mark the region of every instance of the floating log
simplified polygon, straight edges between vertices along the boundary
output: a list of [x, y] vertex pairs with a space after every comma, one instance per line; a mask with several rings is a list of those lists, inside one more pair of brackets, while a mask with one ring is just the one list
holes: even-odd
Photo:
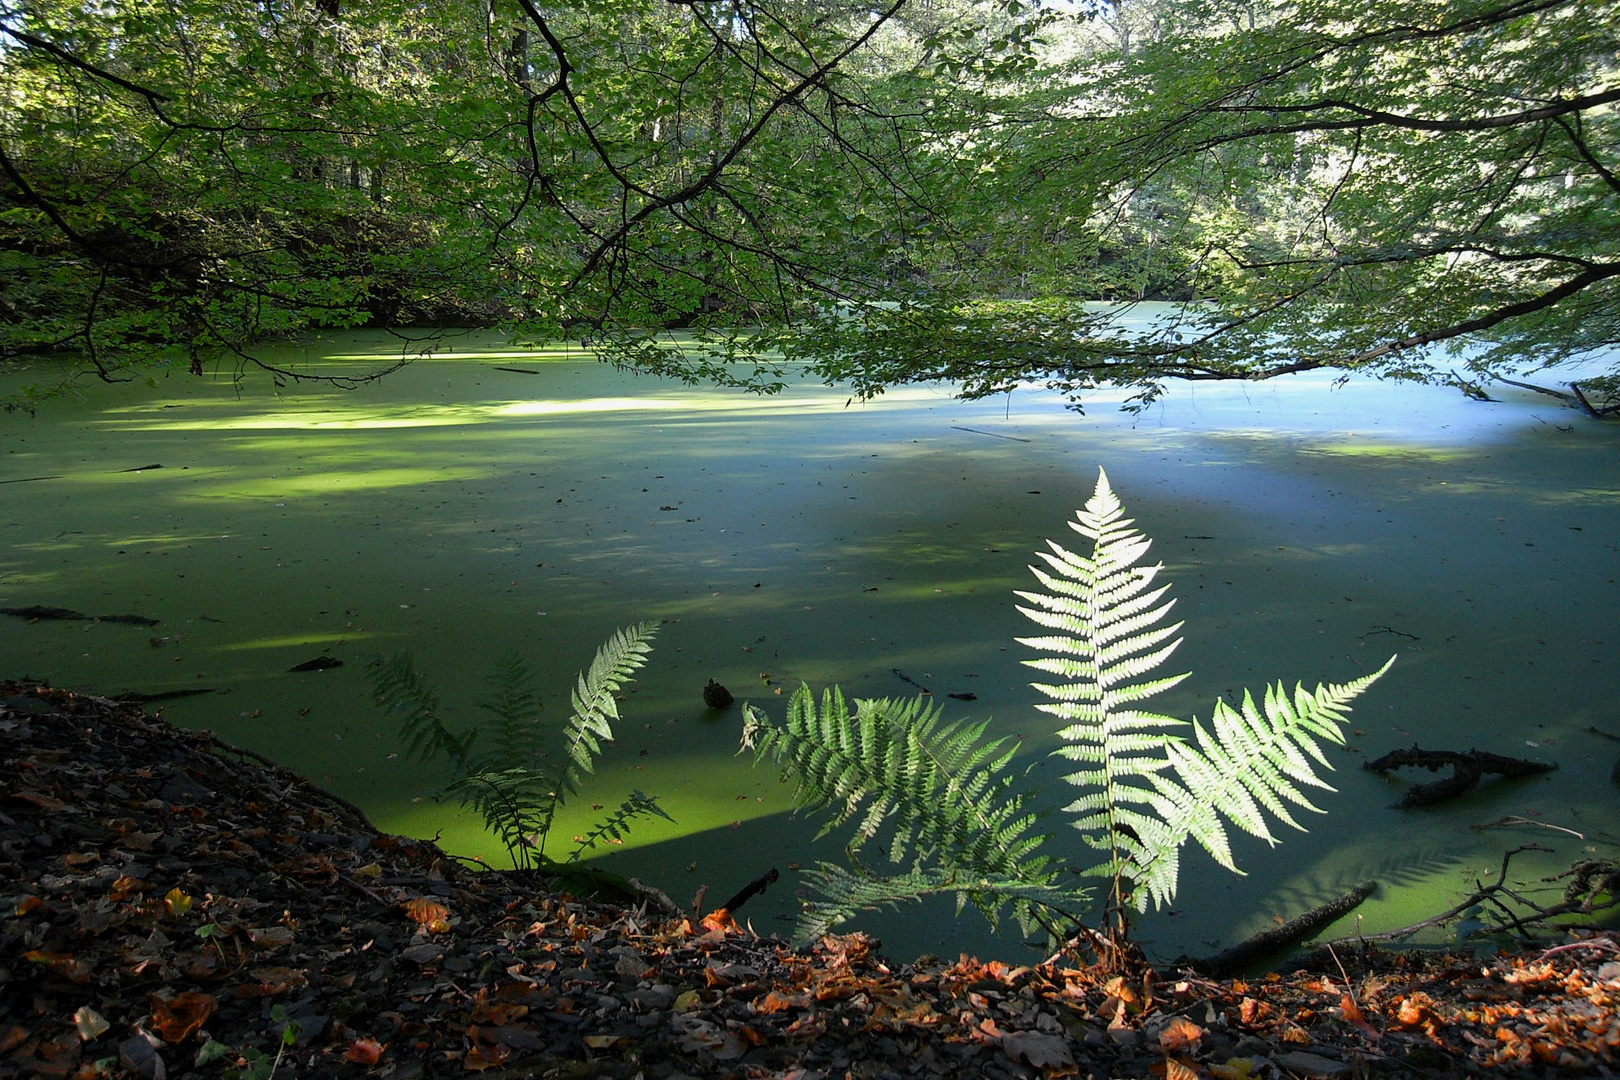
[[186, 688], [153, 693], [129, 692], [113, 696], [110, 700], [123, 704], [142, 704], [180, 699], [195, 696], [218, 693], [218, 688]]
[[126, 624], [144, 627], [149, 627], [159, 625], [159, 619], [133, 614], [116, 614], [114, 615], [105, 615], [96, 617], [94, 621]]
[[1292, 946], [1330, 925], [1358, 906], [1376, 890], [1378, 882], [1370, 880], [1360, 884], [1348, 893], [1327, 902], [1282, 925], [1261, 932], [1210, 958], [1194, 961], [1191, 966], [1200, 971], [1219, 977], [1239, 971], [1270, 955]]
[[160, 620], [135, 614], [121, 614], [93, 616], [71, 609], [38, 605], [32, 605], [25, 607], [8, 607], [0, 608], [0, 613], [33, 621], [47, 620], [68, 621], [92, 621], [118, 623], [148, 627], [158, 625]]
[[83, 613], [70, 609], [37, 605], [24, 607], [10, 607], [0, 608], [0, 613], [30, 620], [52, 620], [75, 621], [89, 620], [91, 617]]
[[1509, 757], [1472, 749], [1463, 752], [1424, 750], [1415, 745], [1411, 748], [1393, 751], [1373, 761], [1364, 763], [1363, 769], [1381, 774], [1405, 767], [1425, 768], [1432, 772], [1448, 766], [1453, 770], [1451, 777], [1414, 787], [1393, 807], [1402, 808], [1431, 805], [1462, 795], [1476, 787], [1484, 774], [1508, 777], [1522, 777], [1553, 771], [1557, 764]]

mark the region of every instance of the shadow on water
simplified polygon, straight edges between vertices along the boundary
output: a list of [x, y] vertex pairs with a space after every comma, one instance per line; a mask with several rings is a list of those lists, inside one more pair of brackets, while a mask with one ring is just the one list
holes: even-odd
[[[562, 721], [569, 682], [614, 627], [645, 618], [664, 620], [651, 663], [626, 699], [619, 739], [560, 831], [569, 836], [634, 787], [660, 795], [679, 823], [642, 829], [607, 861], [680, 894], [714, 862], [747, 880], [771, 863], [812, 862], [814, 825], [787, 818], [786, 789], [736, 754], [738, 713], [709, 714], [698, 695], [709, 677], [776, 713], [800, 681], [864, 696], [906, 696], [927, 685], [952, 716], [987, 717], [1056, 792], [1053, 726], [1032, 708], [1013, 590], [1030, 584], [1026, 565], [1045, 536], [1062, 541], [1101, 464], [1165, 564], [1187, 640], [1174, 661], [1194, 675], [1162, 703], [1172, 715], [1208, 717], [1212, 698], [1275, 679], [1342, 680], [1402, 658], [1351, 716], [1355, 731], [1306, 834], [1238, 844], [1239, 879], [1190, 854], [1177, 910], [1141, 924], [1159, 954], [1201, 953], [1371, 876], [1386, 887], [1360, 914], [1370, 930], [1431, 913], [1496, 865], [1511, 836], [1467, 828], [1511, 813], [1567, 825], [1613, 820], [1617, 790], [1606, 778], [1618, 748], [1586, 729], [1620, 732], [1615, 663], [1620, 482], [1615, 429], [1574, 421], [1525, 399], [1488, 406], [1434, 389], [1304, 378], [1257, 387], [1180, 387], [1139, 419], [1098, 398], [1080, 418], [1040, 390], [973, 404], [921, 387], [846, 408], [847, 394], [806, 383], [764, 400], [638, 380], [565, 353], [536, 358], [469, 337], [448, 353], [350, 393], [169, 378], [153, 389], [100, 389], [1, 421], [0, 518], [0, 606], [47, 605], [159, 617], [158, 627], [0, 620], [4, 670], [109, 692], [215, 688], [224, 692], [164, 703], [167, 717], [262, 751], [363, 804], [383, 827], [433, 835], [455, 850], [496, 854], [469, 821], [425, 798], [435, 773], [401, 758], [395, 733], [370, 705], [363, 659], [408, 648], [458, 716], [471, 721], [496, 657], [515, 646], [533, 667], [551, 718]], [[1363, 773], [1360, 760], [1412, 742], [1556, 759], [1558, 772], [1422, 813], [1390, 810], [1402, 784]], [[872, 923], [896, 951], [1019, 953], [1015, 932], [998, 945], [946, 904]], [[312, 344], [296, 358], [366, 354], [381, 341], [359, 333]], [[1542, 832], [1552, 870], [1590, 846]], [[289, 673], [317, 655], [344, 660], [340, 669]], [[765, 923], [787, 911], [792, 889], [777, 887]], [[541, 375], [495, 371], [517, 361]]]

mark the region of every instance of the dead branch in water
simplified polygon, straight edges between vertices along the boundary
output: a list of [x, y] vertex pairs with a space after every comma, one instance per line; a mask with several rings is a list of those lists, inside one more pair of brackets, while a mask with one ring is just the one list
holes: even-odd
[[1431, 805], [1466, 793], [1476, 787], [1484, 774], [1521, 777], [1547, 772], [1557, 768], [1555, 764], [1509, 757], [1471, 749], [1463, 752], [1424, 750], [1414, 745], [1411, 749], [1396, 750], [1363, 765], [1366, 770], [1382, 774], [1404, 767], [1425, 768], [1432, 772], [1447, 766], [1452, 767], [1452, 775], [1436, 782], [1415, 786], [1393, 806], [1400, 808]]
[[1241, 970], [1269, 955], [1290, 947], [1330, 925], [1359, 905], [1377, 889], [1377, 882], [1370, 880], [1362, 883], [1349, 892], [1314, 908], [1284, 924], [1258, 933], [1213, 957], [1195, 961], [1190, 965], [1196, 970], [1219, 977]]

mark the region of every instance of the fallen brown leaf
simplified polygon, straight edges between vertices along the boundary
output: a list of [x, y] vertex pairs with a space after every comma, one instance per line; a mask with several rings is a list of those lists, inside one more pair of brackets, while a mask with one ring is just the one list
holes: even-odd
[[418, 897], [405, 902], [402, 907], [407, 918], [424, 926], [448, 919], [449, 913], [448, 908], [434, 901]]
[[1204, 1033], [1200, 1027], [1183, 1017], [1177, 1016], [1172, 1019], [1159, 1034], [1160, 1049], [1167, 1054], [1174, 1054], [1189, 1050], [1196, 1045]]
[[368, 1066], [374, 1066], [380, 1061], [386, 1048], [387, 1044], [368, 1038], [358, 1038], [353, 1041], [344, 1055], [345, 1060]]
[[189, 990], [166, 1000], [154, 994], [151, 999], [153, 1027], [166, 1042], [179, 1043], [194, 1034], [217, 1009], [217, 1000], [213, 995]]

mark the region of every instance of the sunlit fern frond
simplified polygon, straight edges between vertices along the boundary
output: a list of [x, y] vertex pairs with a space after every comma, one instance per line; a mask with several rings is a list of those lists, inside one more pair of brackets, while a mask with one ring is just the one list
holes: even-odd
[[1079, 765], [1065, 780], [1088, 791], [1066, 807], [1075, 828], [1091, 835], [1088, 841], [1108, 853], [1107, 864], [1096, 875], [1116, 880], [1152, 852], [1144, 851], [1161, 796], [1154, 778], [1170, 766], [1166, 748], [1181, 741], [1173, 731], [1187, 722], [1133, 706], [1182, 682], [1186, 674], [1145, 679], [1179, 647], [1181, 622], [1161, 626], [1175, 602], [1164, 599], [1169, 585], [1154, 585], [1163, 564], [1139, 567], [1152, 542], [1134, 528], [1100, 469], [1096, 489], [1069, 527], [1091, 542], [1089, 551], [1072, 551], [1048, 540], [1049, 552], [1038, 553], [1045, 565], [1030, 568], [1047, 592], [1021, 591], [1016, 594], [1029, 604], [1018, 609], [1034, 622], [1057, 633], [1016, 640], [1046, 654], [1023, 663], [1063, 681], [1032, 684], [1047, 699], [1035, 707], [1070, 723], [1058, 732], [1066, 744], [1056, 752]]
[[579, 773], [592, 773], [594, 757], [600, 753], [602, 743], [612, 739], [611, 722], [619, 718], [616, 695], [633, 673], [645, 664], [657, 627], [655, 623], [643, 622], [616, 631], [598, 650], [589, 668], [578, 676], [571, 698], [572, 713], [563, 733], [564, 767], [561, 787], [572, 791]]
[[955, 895], [958, 911], [971, 902], [995, 929], [1003, 912], [1010, 907], [1027, 933], [1032, 927], [1025, 913], [1041, 908], [1073, 912], [1081, 909], [1088, 900], [1088, 893], [1022, 877], [976, 876], [953, 869], [914, 867], [903, 873], [883, 876], [852, 872], [835, 864], [821, 862], [802, 875], [815, 897], [804, 904], [796, 924], [793, 938], [800, 944], [813, 942], [861, 912], [896, 908], [932, 895]]
[[590, 828], [584, 835], [575, 838], [575, 847], [566, 862], [574, 863], [588, 850], [593, 849], [599, 842], [611, 842], [621, 840], [628, 831], [630, 822], [637, 817], [655, 816], [668, 821], [674, 821], [661, 807], [656, 798], [634, 789], [620, 806]]
[[1240, 711], [1218, 701], [1209, 730], [1193, 722], [1191, 742], [1179, 731], [1187, 722], [1133, 706], [1179, 683], [1187, 676], [1151, 677], [1178, 646], [1180, 623], [1162, 626], [1174, 603], [1154, 581], [1162, 566], [1138, 567], [1152, 542], [1134, 529], [1100, 469], [1096, 490], [1070, 527], [1091, 542], [1091, 552], [1072, 552], [1054, 543], [1032, 571], [1048, 592], [1020, 592], [1025, 616], [1056, 633], [1017, 640], [1046, 654], [1024, 663], [1063, 681], [1032, 684], [1047, 700], [1036, 707], [1071, 722], [1058, 733], [1065, 743], [1056, 753], [1079, 764], [1065, 779], [1083, 790], [1065, 809], [1087, 844], [1104, 853], [1103, 861], [1084, 873], [1112, 881], [1114, 910], [1168, 904], [1176, 893], [1181, 845], [1191, 836], [1226, 868], [1236, 871], [1224, 826], [1228, 822], [1273, 844], [1267, 813], [1298, 829], [1289, 807], [1315, 809], [1300, 791], [1301, 786], [1327, 787], [1316, 775], [1315, 765], [1328, 766], [1317, 740], [1343, 742], [1339, 729], [1349, 702], [1390, 667], [1346, 684], [1288, 696], [1281, 685], [1267, 688], [1261, 707], [1246, 692]]
[[401, 652], [388, 659], [376, 657], [368, 663], [368, 674], [372, 681], [374, 702], [386, 712], [398, 716], [406, 757], [423, 762], [442, 756], [458, 764], [466, 761], [473, 749], [477, 733], [459, 735], [447, 728], [439, 716], [441, 705], [438, 695], [415, 669], [410, 653]]
[[512, 649], [502, 656], [489, 680], [489, 697], [479, 703], [480, 708], [494, 718], [484, 729], [489, 736], [482, 741], [481, 752], [477, 757], [477, 767], [488, 767], [519, 762], [537, 764], [552, 736], [540, 724], [541, 705], [530, 670], [516, 651]]
[[[850, 705], [836, 688], [824, 692], [819, 704], [806, 686], [791, 697], [784, 724], [777, 728], [757, 709], [745, 706], [743, 741], [759, 760], [768, 756], [795, 781], [794, 800], [798, 808], [829, 814], [819, 836], [854, 821], [847, 849], [853, 860], [879, 834], [887, 829], [889, 861], [924, 860], [968, 877], [1021, 882], [1031, 888], [1051, 888], [1057, 873], [1038, 851], [1045, 837], [1034, 831], [1035, 815], [1027, 810], [1027, 796], [1012, 789], [1013, 774], [1006, 768], [1016, 749], [1010, 740], [984, 740], [985, 723], [943, 722], [941, 711], [923, 698], [912, 701], [860, 699]], [[1017, 896], [1011, 900], [1021, 920], [1030, 917], [1030, 902]], [[979, 894], [967, 889], [963, 894], [978, 902]], [[842, 897], [828, 896], [828, 903], [843, 904]]]

